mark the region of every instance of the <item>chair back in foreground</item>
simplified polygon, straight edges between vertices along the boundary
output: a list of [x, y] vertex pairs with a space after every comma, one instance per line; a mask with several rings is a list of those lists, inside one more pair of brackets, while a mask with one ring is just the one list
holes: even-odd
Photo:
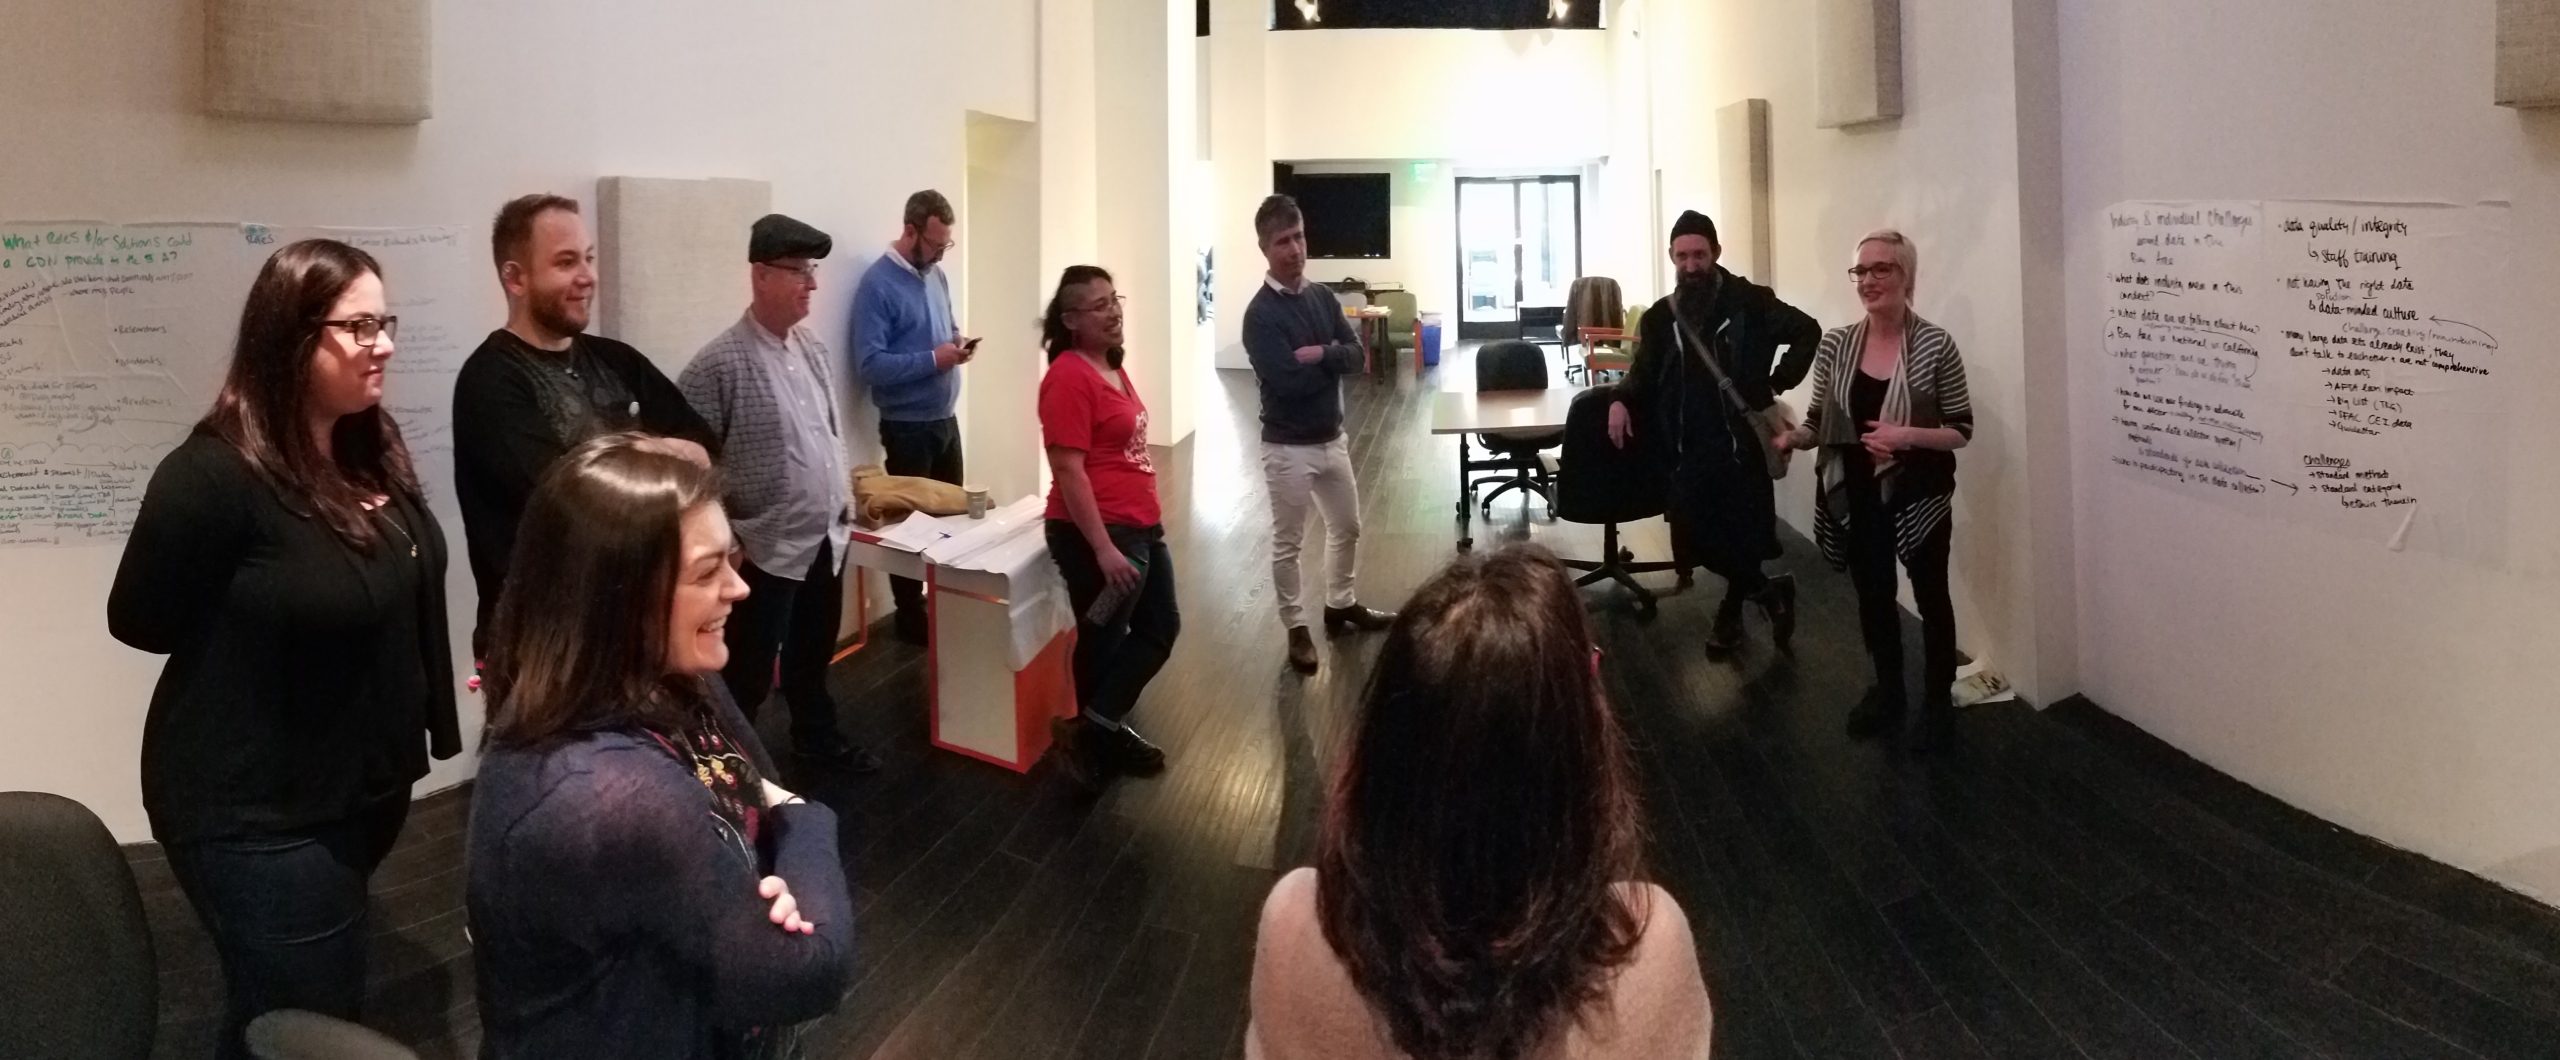
[[1487, 343], [1479, 352], [1476, 364], [1476, 390], [1480, 392], [1511, 390], [1542, 390], [1548, 387], [1547, 354], [1535, 344], [1520, 340], [1505, 340]]
[[0, 1035], [0, 1054], [24, 1060], [117, 1060], [150, 1056], [157, 1019], [157, 979], [154, 952], [138, 887], [118, 845], [100, 819], [76, 801], [42, 792], [0, 792], [0, 915]]
[[1568, 413], [1557, 477], [1554, 512], [1559, 519], [1584, 524], [1629, 523], [1665, 514], [1670, 485], [1667, 469], [1647, 448], [1631, 444], [1623, 448], [1613, 444], [1607, 434], [1608, 408], [1616, 398], [1614, 387], [1595, 387], [1576, 396]]

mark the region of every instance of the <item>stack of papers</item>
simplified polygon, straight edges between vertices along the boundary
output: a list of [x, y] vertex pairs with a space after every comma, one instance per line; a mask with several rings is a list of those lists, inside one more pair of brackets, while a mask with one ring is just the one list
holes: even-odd
[[919, 511], [910, 513], [902, 522], [889, 526], [878, 534], [877, 543], [885, 547], [912, 553], [921, 553], [953, 535], [956, 523], [965, 524], [965, 519], [943, 519]]

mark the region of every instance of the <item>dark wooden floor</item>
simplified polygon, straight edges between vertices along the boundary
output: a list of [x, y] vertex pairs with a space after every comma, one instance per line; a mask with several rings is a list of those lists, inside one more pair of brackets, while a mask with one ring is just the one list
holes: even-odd
[[[1700, 653], [1714, 580], [1643, 619], [1614, 590], [1591, 595], [1613, 694], [1640, 742], [1655, 872], [1697, 924], [1722, 1058], [2560, 1057], [2560, 914], [2470, 877], [2327, 826], [2188, 759], [2081, 700], [2038, 712], [2014, 703], [1967, 712], [1956, 754], [1927, 763], [1840, 737], [1843, 715], [1865, 683], [1849, 587], [1790, 536], [1788, 564], [1804, 579], [1804, 626], [1791, 660], [1759, 647], [1726, 664]], [[1046, 767], [1023, 777], [926, 747], [919, 653], [879, 639], [834, 674], [847, 723], [888, 761], [876, 777], [797, 784], [840, 809], [859, 908], [860, 979], [835, 1015], [812, 1028], [813, 1057], [1232, 1057], [1240, 1054], [1256, 912], [1270, 882], [1307, 858], [1324, 777], [1374, 642], [1338, 642], [1315, 678], [1291, 675], [1269, 594], [1266, 515], [1253, 451], [1251, 378], [1222, 372], [1226, 405], [1207, 408], [1199, 435], [1160, 466], [1186, 624], [1176, 655], [1133, 716], [1174, 761], [1162, 779], [1122, 782], [1096, 802], [1074, 799]], [[479, 1038], [460, 914], [460, 834], [467, 792], [426, 799], [377, 884], [373, 1022], [436, 1057], [471, 1056]], [[1391, 609], [1452, 553], [1450, 441], [1426, 436], [1428, 379], [1352, 385], [1353, 450], [1368, 508], [1363, 597]], [[155, 853], [136, 848], [164, 965], [162, 1056], [203, 1056], [220, 992], [208, 951]], [[1529, 520], [1509, 503], [1479, 545], [1527, 536], [1587, 555], [1597, 529]], [[1657, 524], [1631, 529], [1639, 553], [1662, 554]]]

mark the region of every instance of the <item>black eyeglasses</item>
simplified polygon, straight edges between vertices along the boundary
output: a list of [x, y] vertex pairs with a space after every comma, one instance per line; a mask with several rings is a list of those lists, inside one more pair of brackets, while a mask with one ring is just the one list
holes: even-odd
[[348, 320], [325, 320], [320, 322], [322, 326], [348, 329], [359, 348], [370, 349], [376, 345], [380, 339], [388, 337], [396, 340], [398, 316], [365, 317]]
[[1853, 281], [1861, 280], [1871, 275], [1881, 278], [1888, 278], [1901, 270], [1898, 263], [1883, 262], [1870, 265], [1855, 266], [1847, 270]]

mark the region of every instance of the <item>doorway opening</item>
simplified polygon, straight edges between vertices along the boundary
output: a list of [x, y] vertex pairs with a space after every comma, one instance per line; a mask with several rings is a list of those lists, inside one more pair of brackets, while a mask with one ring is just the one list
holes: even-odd
[[1456, 178], [1458, 243], [1459, 337], [1466, 339], [1526, 338], [1552, 342], [1573, 280], [1581, 274], [1582, 239], [1581, 178], [1570, 175]]

